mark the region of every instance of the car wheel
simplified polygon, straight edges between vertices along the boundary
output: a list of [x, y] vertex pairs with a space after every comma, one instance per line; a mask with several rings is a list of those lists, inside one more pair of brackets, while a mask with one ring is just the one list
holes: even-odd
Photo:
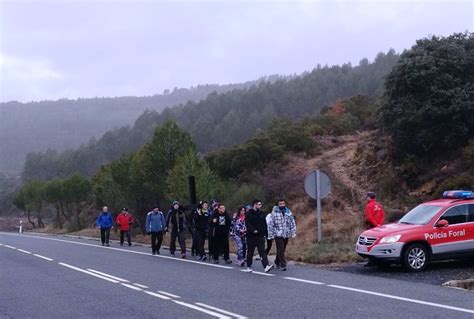
[[416, 272], [424, 270], [428, 266], [429, 262], [429, 254], [428, 250], [424, 245], [420, 244], [413, 244], [408, 246], [404, 253], [403, 258], [404, 266], [410, 271]]

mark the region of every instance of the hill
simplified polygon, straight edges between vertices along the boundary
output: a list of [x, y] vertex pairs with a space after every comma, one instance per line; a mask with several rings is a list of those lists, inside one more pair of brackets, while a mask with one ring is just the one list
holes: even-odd
[[372, 63], [363, 58], [357, 67], [346, 64], [339, 66], [320, 66], [309, 72], [290, 78], [281, 78], [274, 81], [264, 81], [243, 89], [236, 89], [222, 94], [212, 93], [203, 100], [165, 109], [160, 113], [153, 111], [147, 111], [138, 118], [132, 128], [123, 127], [106, 132], [102, 137], [93, 140], [77, 149], [63, 152], [51, 151], [28, 154], [23, 173], [23, 181], [34, 178], [49, 179], [56, 177], [64, 177], [76, 171], [89, 176], [93, 175], [102, 164], [108, 163], [127, 153], [137, 150], [150, 140], [156, 127], [168, 120], [174, 120], [182, 128], [189, 132], [197, 145], [198, 151], [202, 154], [241, 143], [255, 135], [260, 130], [264, 129], [276, 118], [286, 118], [297, 119], [317, 114], [325, 107], [342, 98], [347, 98], [360, 94], [368, 96], [377, 96], [383, 93], [383, 80], [398, 59], [398, 55], [391, 49], [388, 53], [379, 53]]
[[197, 102], [213, 92], [223, 93], [235, 89], [247, 88], [262, 81], [274, 81], [279, 76], [271, 76], [258, 80], [239, 84], [219, 85], [200, 85], [196, 87], [175, 89], [151, 96], [139, 97], [92, 98], [72, 100], [64, 99], [54, 101], [46, 101], [26, 103], [13, 102], [0, 103], [0, 143], [2, 147], [0, 154], [0, 171], [12, 175], [22, 170], [26, 154], [30, 152], [41, 152], [51, 149], [61, 151], [66, 149], [75, 148], [87, 142], [94, 136], [99, 136], [112, 129], [133, 124], [134, 120], [147, 109], [160, 112], [166, 107], [185, 103], [189, 101]]

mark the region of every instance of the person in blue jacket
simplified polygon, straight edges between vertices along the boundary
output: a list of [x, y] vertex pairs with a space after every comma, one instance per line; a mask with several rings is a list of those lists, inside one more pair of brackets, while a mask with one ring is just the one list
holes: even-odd
[[165, 218], [162, 212], [160, 211], [158, 206], [154, 206], [152, 211], [147, 214], [145, 226], [146, 232], [151, 235], [151, 241], [152, 253], [153, 255], [160, 254], [160, 250], [163, 238], [163, 234], [166, 226], [165, 222]]
[[96, 220], [96, 224], [99, 229], [100, 227], [102, 246], [107, 245], [105, 246], [110, 246], [109, 244], [110, 232], [111, 229], [113, 224], [113, 220], [111, 215], [108, 211], [108, 207], [104, 206], [101, 213], [99, 215]]

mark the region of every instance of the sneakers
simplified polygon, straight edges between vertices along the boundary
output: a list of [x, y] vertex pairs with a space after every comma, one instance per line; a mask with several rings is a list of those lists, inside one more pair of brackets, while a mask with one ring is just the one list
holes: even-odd
[[215, 259], [217, 260], [214, 260], [214, 264], [219, 264], [219, 260]]
[[153, 250], [152, 255], [156, 255], [156, 252], [154, 251]]
[[133, 243], [128, 243], [129, 248], [132, 244]]
[[110, 247], [110, 244], [106, 244], [107, 247]]
[[225, 261], [226, 264], [231, 264], [232, 262], [232, 261], [228, 259], [226, 260]]
[[245, 271], [245, 272], [250, 273], [254, 272], [252, 271], [254, 270], [250, 267], [247, 267]]
[[274, 265], [267, 265], [264, 270], [265, 273], [267, 273], [274, 268]]
[[287, 269], [286, 267], [283, 267], [279, 270], [284, 271], [288, 270]]
[[181, 254], [181, 258], [183, 259], [186, 259], [186, 254]]
[[243, 267], [245, 263], [245, 260], [238, 260], [234, 263], [237, 265], [241, 267]]
[[170, 254], [171, 257], [175, 257], [175, 254], [173, 253]]

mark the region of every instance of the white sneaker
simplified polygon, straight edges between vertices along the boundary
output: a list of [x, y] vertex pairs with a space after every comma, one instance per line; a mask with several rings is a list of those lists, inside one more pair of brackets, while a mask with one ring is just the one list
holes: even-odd
[[272, 265], [267, 265], [265, 268], [264, 272], [267, 273], [274, 268], [274, 267], [273, 263]]
[[253, 270], [251, 267], [247, 267], [245, 271], [246, 272], [250, 273], [254, 271]]

